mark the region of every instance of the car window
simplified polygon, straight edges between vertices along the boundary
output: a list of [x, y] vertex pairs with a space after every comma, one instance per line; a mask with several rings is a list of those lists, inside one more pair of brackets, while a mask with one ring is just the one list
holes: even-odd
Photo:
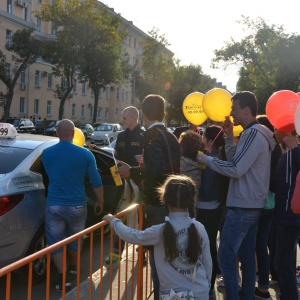
[[48, 126], [48, 127], [52, 127], [56, 126], [56, 121], [52, 121]]
[[42, 169], [41, 156], [39, 156], [32, 165], [30, 169], [30, 171], [37, 173], [43, 174], [42, 173]]
[[11, 172], [33, 151], [28, 149], [23, 149], [8, 147], [4, 147], [0, 145], [0, 162], [1, 160], [0, 169], [0, 174], [5, 174]]
[[98, 126], [96, 130], [97, 131], [112, 131], [112, 125], [100, 125], [102, 126]]

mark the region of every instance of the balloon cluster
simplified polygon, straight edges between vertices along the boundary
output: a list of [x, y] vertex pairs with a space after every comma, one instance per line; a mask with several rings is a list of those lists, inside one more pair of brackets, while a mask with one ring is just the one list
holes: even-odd
[[[208, 118], [213, 121], [218, 122], [223, 122], [226, 116], [229, 116], [231, 111], [231, 94], [226, 90], [219, 88], [215, 88], [208, 91], [205, 95], [199, 92], [195, 92], [188, 95], [184, 100], [182, 106], [183, 113], [186, 119], [191, 123], [198, 126], [204, 123]], [[241, 132], [243, 130], [241, 126], [234, 126], [234, 135], [238, 136]]]
[[289, 90], [282, 90], [272, 94], [268, 100], [266, 104], [266, 114], [271, 124], [277, 129], [282, 132], [289, 133], [296, 129], [297, 133], [300, 134], [300, 113], [299, 109], [300, 99], [300, 95]]

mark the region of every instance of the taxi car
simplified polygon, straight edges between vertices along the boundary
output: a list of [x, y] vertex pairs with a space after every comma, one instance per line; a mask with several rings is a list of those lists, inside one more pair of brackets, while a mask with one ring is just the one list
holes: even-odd
[[[12, 125], [4, 123], [0, 123], [0, 237], [0, 268], [39, 250], [46, 247], [45, 232], [45, 196], [42, 172], [41, 159], [41, 155], [43, 150], [57, 143], [59, 139], [55, 137], [40, 135], [25, 134], [19, 135], [16, 130]], [[124, 185], [116, 186], [110, 172], [109, 168], [115, 164], [112, 154], [101, 150], [96, 150], [91, 152], [93, 153], [97, 163], [97, 167], [102, 179], [104, 190], [104, 211], [102, 215], [96, 216], [93, 211], [94, 204], [96, 200], [95, 194], [88, 176], [86, 176], [85, 184], [88, 210], [87, 226], [100, 222], [105, 212], [115, 213], [120, 205], [124, 189]], [[34, 262], [33, 267], [33, 281], [38, 282], [44, 279], [46, 270], [46, 260], [42, 258]]]

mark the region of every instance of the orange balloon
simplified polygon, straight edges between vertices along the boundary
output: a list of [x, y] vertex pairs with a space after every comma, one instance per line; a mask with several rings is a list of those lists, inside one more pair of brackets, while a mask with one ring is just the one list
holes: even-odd
[[83, 133], [82, 132], [79, 128], [75, 127], [74, 131], [73, 144], [75, 144], [79, 146], [84, 146], [85, 142], [85, 138]]
[[296, 110], [300, 103], [300, 99], [299, 95], [289, 90], [282, 90], [272, 94], [268, 100], [266, 104], [266, 114], [271, 124], [277, 129], [282, 132], [290, 133], [295, 130], [294, 118], [295, 119]]

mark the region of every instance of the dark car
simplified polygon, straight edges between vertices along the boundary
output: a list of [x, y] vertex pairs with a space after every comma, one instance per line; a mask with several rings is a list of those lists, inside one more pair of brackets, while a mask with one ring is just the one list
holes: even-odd
[[44, 120], [39, 123], [40, 124], [35, 125], [35, 128], [30, 132], [33, 134], [43, 134], [41, 135], [45, 134], [45, 131], [48, 127], [49, 129], [49, 124], [51, 128], [52, 127], [54, 126], [52, 126], [53, 122], [57, 122], [54, 120]]
[[[20, 259], [45, 247], [46, 246], [45, 235], [45, 195], [42, 172], [41, 161], [41, 155], [43, 150], [59, 142], [58, 138], [41, 135], [24, 134], [0, 139], [0, 237], [0, 268]], [[97, 199], [88, 176], [86, 178], [85, 183], [88, 207], [87, 225], [91, 225], [101, 221], [105, 212], [116, 213], [121, 201], [124, 189], [124, 185], [116, 186], [110, 171], [110, 167], [114, 165], [114, 159], [110, 152], [96, 150], [92, 152], [96, 159], [98, 170], [102, 178], [105, 193], [104, 196], [104, 212], [100, 216], [96, 216], [93, 211], [94, 204]], [[46, 268], [46, 260], [42, 258], [34, 262], [33, 267], [33, 280], [37, 282], [44, 279]]]
[[46, 127], [44, 131], [44, 135], [51, 136], [56, 136], [56, 128], [58, 124], [59, 120], [53, 120], [53, 121], [49, 123], [47, 127]]
[[30, 119], [26, 118], [9, 118], [6, 120], [6, 124], [7, 123], [13, 124], [17, 131], [18, 132], [31, 132], [34, 128], [35, 127], [33, 122]]

